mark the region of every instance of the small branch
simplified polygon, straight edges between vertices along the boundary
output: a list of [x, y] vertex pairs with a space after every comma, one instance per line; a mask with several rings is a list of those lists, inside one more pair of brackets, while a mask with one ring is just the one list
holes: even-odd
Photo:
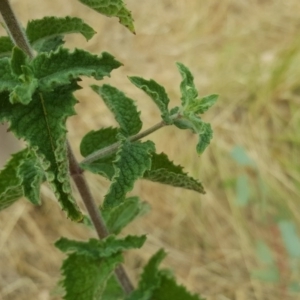
[[73, 180], [76, 185], [78, 190], [85, 205], [92, 222], [97, 233], [100, 239], [106, 238], [109, 234], [104, 222], [101, 217], [99, 213], [98, 207], [96, 205], [92, 195], [88, 187], [86, 180], [82, 174], [83, 170], [79, 166], [68, 142], [68, 152], [69, 164], [70, 174]]
[[15, 45], [16, 45], [26, 53], [30, 58], [34, 58], [33, 50], [28, 41], [26, 35], [23, 30], [15, 16], [15, 15], [10, 5], [9, 0], [0, 0], [0, 11], [5, 23], [8, 32]]
[[[70, 173], [75, 183], [90, 217], [99, 238], [100, 239], [107, 237], [109, 233], [104, 222], [97, 206], [96, 205], [87, 183], [83, 175], [83, 171], [80, 167], [75, 157], [68, 142], [68, 151], [69, 165]], [[127, 295], [131, 293], [134, 289], [134, 288], [124, 269], [122, 265], [119, 265], [115, 270], [116, 277], [124, 291]]]
[[[115, 143], [102, 149], [96, 151], [85, 157], [80, 163], [81, 164], [88, 164], [93, 162], [99, 159], [114, 153], [117, 152], [118, 149], [120, 145], [120, 141]], [[144, 137], [147, 136], [161, 128], [165, 127], [163, 126], [167, 126], [170, 124], [166, 124], [163, 120], [148, 129], [142, 132], [128, 138], [129, 141], [133, 142], [139, 140]], [[182, 116], [180, 113], [176, 113], [170, 117], [173, 121], [182, 118]]]
[[115, 272], [115, 276], [117, 279], [125, 294], [128, 295], [132, 293], [134, 291], [134, 287], [129, 278], [123, 266], [122, 265], [118, 265], [114, 271]]
[[133, 142], [143, 138], [144, 137], [145, 137], [156, 131], [161, 128], [167, 125], [164, 121], [161, 121], [148, 129], [129, 138], [129, 140]]
[[[102, 149], [96, 151], [86, 157], [82, 160], [80, 164], [88, 164], [93, 162], [99, 159], [114, 153], [117, 152], [118, 149], [120, 145], [120, 141], [115, 143]], [[144, 137], [149, 135], [150, 134], [167, 125], [163, 120], [155, 125], [144, 131], [128, 138], [129, 141], [133, 142], [139, 140]]]

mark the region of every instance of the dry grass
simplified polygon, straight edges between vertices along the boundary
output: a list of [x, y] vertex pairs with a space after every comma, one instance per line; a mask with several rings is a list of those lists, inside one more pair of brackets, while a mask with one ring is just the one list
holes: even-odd
[[[114, 73], [109, 81], [125, 91], [139, 103], [145, 128], [159, 121], [159, 115], [150, 100], [128, 82], [126, 75], [136, 75], [155, 79], [166, 87], [175, 105], [179, 100], [179, 76], [173, 62], [181, 61], [192, 69], [200, 94], [219, 93], [220, 101], [204, 118], [212, 124], [215, 134], [211, 146], [200, 158], [195, 153], [196, 138], [189, 133], [167, 128], [153, 134], [158, 150], [167, 152], [172, 159], [181, 164], [194, 176], [202, 180], [208, 193], [204, 196], [182, 190], [144, 182], [138, 183], [133, 193], [152, 204], [151, 214], [134, 222], [126, 231], [133, 233], [148, 233], [148, 240], [144, 249], [126, 254], [126, 263], [131, 277], [136, 281], [140, 268], [157, 249], [164, 247], [170, 253], [163, 265], [173, 269], [179, 280], [191, 290], [203, 294], [209, 300], [236, 299], [240, 300], [299, 299], [298, 295], [289, 290], [289, 283], [300, 281], [299, 260], [290, 258], [285, 248], [276, 221], [288, 218], [299, 225], [300, 217], [298, 206], [300, 181], [299, 139], [300, 117], [300, 74], [299, 1], [258, 0], [246, 1], [230, 0], [190, 1], [127, 1], [136, 19], [137, 36], [132, 36], [114, 20], [99, 16], [74, 1], [12, 1], [22, 22], [47, 15], [79, 15], [99, 32], [88, 44], [82, 37], [67, 37], [69, 47], [81, 46], [96, 53], [107, 49], [126, 65]], [[92, 232], [65, 219], [48, 188], [43, 187], [44, 203], [40, 209], [22, 201], [0, 214], [0, 300], [17, 299], [59, 299], [55, 286], [59, 276], [59, 268], [62, 256], [52, 243], [61, 235], [71, 238], [82, 239], [93, 236]], [[69, 137], [77, 150], [81, 137], [89, 130], [113, 124], [113, 119], [96, 96], [85, 90], [78, 93], [79, 103], [76, 108], [79, 115], [69, 120]], [[252, 276], [253, 270], [265, 268], [255, 254], [255, 245], [260, 239], [270, 246], [281, 277], [277, 282], [264, 282]], [[250, 181], [251, 198], [248, 204], [242, 207], [236, 204], [237, 195], [235, 189], [237, 178], [244, 173]], [[242, 146], [256, 165], [255, 169], [237, 164], [230, 154], [234, 146]], [[88, 175], [95, 196], [100, 203], [108, 184], [102, 180]]]

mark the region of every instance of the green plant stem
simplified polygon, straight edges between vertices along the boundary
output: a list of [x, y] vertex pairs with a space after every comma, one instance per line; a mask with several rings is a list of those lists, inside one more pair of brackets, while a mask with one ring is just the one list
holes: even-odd
[[[116, 152], [118, 149], [121, 143], [117, 142], [104, 148], [96, 151], [89, 155], [83, 160], [82, 160], [80, 164], [87, 164], [92, 163], [92, 162], [104, 157]], [[128, 140], [133, 142], [138, 140], [148, 135], [165, 126], [166, 126], [165, 122], [161, 120], [161, 122], [142, 132], [128, 138]]]
[[[85, 157], [80, 163], [81, 164], [89, 164], [99, 159], [114, 153], [117, 152], [118, 149], [120, 145], [120, 142], [117, 142], [104, 148], [96, 151]], [[127, 139], [132, 142], [133, 142], [138, 140], [149, 135], [157, 130], [169, 125], [170, 124], [166, 124], [163, 120], [148, 129], [142, 132], [132, 136]], [[170, 117], [174, 120], [178, 119], [182, 117], [180, 114], [176, 114]]]
[[[95, 229], [100, 240], [110, 235], [97, 207], [91, 193], [85, 178], [82, 173], [83, 172], [78, 163], [68, 142], [67, 144], [68, 150], [68, 156], [70, 173], [76, 185], [95, 228]], [[26, 36], [18, 22], [8, 0], [0, 0], [0, 12], [3, 17], [5, 23], [8, 31], [15, 45], [16, 45], [26, 53], [30, 58], [34, 57], [34, 52], [28, 41]], [[116, 277], [124, 291], [128, 295], [134, 290], [133, 286], [122, 265], [120, 265], [115, 270]]]
[[34, 57], [33, 51], [24, 32], [15, 16], [15, 15], [10, 5], [9, 0], [0, 0], [0, 11], [6, 25], [6, 28], [15, 45], [16, 45], [26, 53], [30, 58]]

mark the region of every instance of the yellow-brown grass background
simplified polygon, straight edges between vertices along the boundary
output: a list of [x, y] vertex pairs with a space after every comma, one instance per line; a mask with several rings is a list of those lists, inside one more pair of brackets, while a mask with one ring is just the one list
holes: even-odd
[[[288, 290], [289, 284], [300, 280], [299, 262], [294, 260], [295, 271], [291, 271], [289, 258], [275, 221], [286, 218], [300, 224], [299, 206], [300, 166], [299, 158], [300, 130], [300, 2], [295, 0], [286, 1], [268, 0], [212, 0], [208, 1], [194, 0], [126, 1], [134, 16], [137, 35], [132, 35], [114, 19], [109, 19], [90, 10], [76, 1], [46, 0], [11, 0], [16, 13], [24, 26], [28, 20], [52, 15], [61, 16], [71, 15], [81, 17], [99, 33], [88, 43], [79, 35], [68, 36], [66, 45], [71, 48], [78, 47], [97, 53], [108, 50], [125, 66], [114, 72], [111, 78], [104, 80], [123, 90], [134, 99], [141, 110], [145, 129], [159, 121], [159, 114], [154, 104], [140, 91], [130, 84], [126, 76], [135, 75], [154, 79], [166, 87], [174, 106], [179, 103], [179, 89], [180, 77], [174, 63], [178, 60], [191, 68], [200, 94], [218, 93], [221, 99], [204, 117], [205, 121], [210, 122], [214, 130], [214, 139], [203, 155], [198, 157], [195, 151], [197, 138], [188, 132], [180, 131], [175, 128], [165, 128], [151, 136], [156, 143], [159, 152], [164, 151], [176, 162], [185, 166], [189, 173], [202, 181], [207, 191], [206, 195], [146, 182], [139, 182], [132, 193], [151, 203], [152, 209], [148, 215], [135, 221], [124, 231], [134, 234], [148, 233], [147, 243], [141, 250], [128, 252], [126, 256], [126, 268], [135, 284], [142, 266], [153, 253], [163, 246], [170, 253], [162, 265], [174, 270], [178, 280], [194, 292], [200, 293], [209, 300], [300, 299], [299, 295]], [[0, 299], [34, 299], [43, 300], [60, 298], [56, 285], [60, 275], [59, 269], [63, 256], [52, 244], [61, 236], [77, 239], [85, 239], [95, 236], [93, 232], [66, 219], [46, 185], [42, 190], [44, 204], [38, 208], [22, 200], [0, 214]], [[112, 116], [100, 99], [88, 89], [76, 93], [80, 102], [76, 107], [77, 114], [68, 121], [69, 138], [79, 159], [79, 141], [87, 131], [116, 124]], [[253, 270], [265, 268], [255, 254], [255, 244], [262, 239], [271, 249], [280, 273], [280, 281], [273, 283], [261, 281], [251, 275]], [[251, 181], [250, 187], [252, 194], [250, 203], [243, 207], [236, 205], [235, 181], [240, 174], [246, 174]], [[242, 146], [257, 166], [257, 171], [238, 165], [229, 154], [235, 146]], [[96, 201], [101, 202], [108, 186], [105, 180], [87, 175]], [[84, 79], [83, 85], [87, 86], [93, 81]], [[1, 154], [7, 145], [1, 141]], [[259, 186], [260, 181], [266, 187], [262, 190]]]

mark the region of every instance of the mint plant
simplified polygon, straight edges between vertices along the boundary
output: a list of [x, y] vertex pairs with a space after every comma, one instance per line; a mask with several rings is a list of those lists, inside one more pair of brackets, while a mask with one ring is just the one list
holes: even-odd
[[[140, 141], [153, 132], [165, 126], [173, 125], [181, 129], [189, 129], [200, 137], [195, 149], [200, 155], [209, 144], [212, 137], [212, 127], [201, 119], [200, 115], [206, 112], [217, 100], [217, 94], [199, 98], [190, 70], [184, 64], [176, 63], [182, 78], [180, 86], [181, 96], [181, 105], [169, 109], [169, 96], [163, 86], [153, 80], [149, 80], [138, 77], [129, 77], [130, 82], [143, 91], [154, 101], [160, 111], [162, 120], [147, 130], [141, 132], [142, 122], [135, 102], [115, 87], [107, 84], [91, 86], [92, 90], [99, 95], [113, 114], [119, 126], [104, 128], [88, 132], [81, 141], [80, 150], [84, 160], [78, 163], [67, 140], [66, 119], [75, 114], [74, 107], [77, 102], [73, 93], [80, 88], [80, 76], [86, 76], [101, 80], [123, 65], [108, 53], [104, 52], [99, 56], [78, 48], [72, 52], [64, 47], [64, 35], [75, 32], [81, 34], [88, 40], [95, 34], [94, 30], [81, 19], [68, 16], [64, 18], [50, 17], [30, 21], [24, 30], [20, 25], [13, 12], [8, 0], [0, 0], [0, 9], [9, 36], [0, 37], [0, 121], [9, 123], [10, 129], [16, 136], [26, 141], [27, 147], [19, 152], [14, 154], [0, 173], [0, 210], [4, 209], [23, 197], [35, 205], [40, 205], [40, 187], [45, 181], [50, 185], [61, 207], [72, 221], [92, 226], [99, 238], [86, 241], [74, 241], [63, 237], [55, 243], [56, 247], [66, 253], [67, 258], [63, 262], [61, 269], [62, 279], [60, 283], [64, 289], [63, 299], [122, 299], [126, 300], [157, 299], [172, 299], [189, 300], [204, 299], [199, 296], [190, 294], [184, 287], [179, 285], [170, 271], [159, 269], [159, 264], [167, 254], [161, 249], [153, 256], [144, 268], [137, 288], [133, 286], [122, 265], [123, 260], [122, 251], [134, 248], [142, 248], [147, 236], [128, 236], [121, 238], [117, 236], [125, 226], [147, 210], [147, 205], [137, 197], [127, 197], [127, 193], [132, 190], [136, 180], [143, 179], [192, 190], [199, 193], [205, 193], [201, 183], [187, 174], [182, 167], [175, 164], [163, 153], [157, 153], [153, 141]], [[134, 33], [133, 18], [122, 0], [79, 0], [84, 4], [106, 16], [119, 18], [120, 23]], [[100, 208], [96, 206], [84, 176], [84, 172], [91, 172], [107, 178], [111, 183]], [[73, 195], [71, 180], [73, 180], [86, 207], [87, 214], [80, 210]]]

